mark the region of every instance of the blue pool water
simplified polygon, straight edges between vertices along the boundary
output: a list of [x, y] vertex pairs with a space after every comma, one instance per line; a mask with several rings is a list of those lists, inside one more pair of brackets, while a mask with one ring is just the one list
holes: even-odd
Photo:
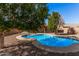
[[66, 47], [70, 46], [74, 44], [79, 44], [79, 41], [71, 38], [67, 38], [55, 36], [51, 35], [43, 34], [38, 34], [34, 35], [23, 36], [21, 37], [28, 38], [33, 38], [37, 40], [37, 42], [38, 42], [43, 45], [47, 46], [56, 47]]

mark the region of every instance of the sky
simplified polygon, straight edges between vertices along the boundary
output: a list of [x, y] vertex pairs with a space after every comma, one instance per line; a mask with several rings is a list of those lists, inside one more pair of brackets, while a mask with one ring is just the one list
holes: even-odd
[[[54, 12], [59, 12], [62, 17], [63, 18], [65, 23], [68, 24], [79, 24], [79, 3], [49, 3], [48, 6], [49, 12], [47, 13], [51, 14], [54, 10]], [[46, 21], [47, 23], [47, 20]]]

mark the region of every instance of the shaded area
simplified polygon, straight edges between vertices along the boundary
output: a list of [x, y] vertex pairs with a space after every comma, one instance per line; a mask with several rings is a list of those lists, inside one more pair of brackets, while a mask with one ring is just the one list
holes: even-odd
[[13, 46], [3, 49], [0, 50], [0, 56], [79, 56], [79, 52], [73, 53], [51, 53], [37, 48], [30, 43], [31, 44], [28, 43], [26, 44], [22, 44]]

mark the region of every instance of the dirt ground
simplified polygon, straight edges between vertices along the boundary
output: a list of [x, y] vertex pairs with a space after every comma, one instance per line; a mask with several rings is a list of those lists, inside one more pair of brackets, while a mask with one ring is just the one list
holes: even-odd
[[20, 35], [18, 34], [13, 34], [15, 35], [10, 35], [5, 37], [4, 40], [4, 46], [7, 47], [12, 45], [16, 45], [20, 43], [16, 40], [16, 36]]

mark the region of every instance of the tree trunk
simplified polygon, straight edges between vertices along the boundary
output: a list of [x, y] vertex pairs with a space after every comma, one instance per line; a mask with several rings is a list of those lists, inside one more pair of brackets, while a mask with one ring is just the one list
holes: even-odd
[[0, 35], [0, 49], [4, 47], [4, 32], [1, 32]]

